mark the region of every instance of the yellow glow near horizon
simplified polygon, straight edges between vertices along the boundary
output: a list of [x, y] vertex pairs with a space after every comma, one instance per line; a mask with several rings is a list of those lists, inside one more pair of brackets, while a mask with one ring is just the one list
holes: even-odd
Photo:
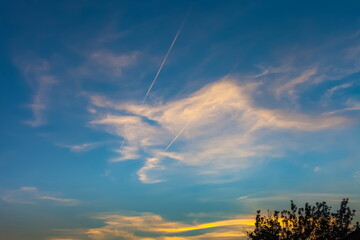
[[69, 238], [49, 238], [46, 240], [79, 240], [81, 239]]
[[155, 231], [168, 232], [174, 233], [175, 232], [181, 232], [197, 230], [210, 228], [226, 226], [239, 225], [244, 225], [253, 226], [255, 223], [254, 219], [236, 219], [234, 220], [227, 220], [214, 222], [196, 225], [196, 226], [181, 228], [163, 228], [155, 229]]

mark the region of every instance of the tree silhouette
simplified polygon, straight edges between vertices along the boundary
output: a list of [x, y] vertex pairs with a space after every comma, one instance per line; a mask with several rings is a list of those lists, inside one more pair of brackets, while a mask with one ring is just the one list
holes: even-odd
[[248, 237], [253, 240], [334, 240], [338, 240], [342, 239], [355, 229], [359, 230], [360, 226], [358, 221], [354, 226], [351, 223], [355, 215], [355, 210], [351, 210], [348, 206], [348, 199], [343, 199], [339, 209], [335, 213], [331, 213], [331, 208], [324, 202], [318, 202], [313, 206], [307, 203], [306, 203], [304, 208], [298, 208], [291, 200], [291, 209], [287, 210], [270, 212], [269, 209], [267, 216], [260, 216], [261, 210], [257, 211], [255, 227], [254, 231], [250, 232], [247, 232]]

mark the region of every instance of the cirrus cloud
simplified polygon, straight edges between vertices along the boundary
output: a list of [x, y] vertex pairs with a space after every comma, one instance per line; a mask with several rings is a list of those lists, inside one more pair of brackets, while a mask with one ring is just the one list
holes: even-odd
[[[177, 100], [149, 105], [130, 103], [118, 103], [99, 96], [91, 96], [91, 103], [96, 107], [103, 110], [101, 114], [96, 115], [97, 119], [92, 121], [93, 125], [104, 126], [107, 131], [122, 138], [127, 138], [127, 146], [116, 150], [121, 155], [116, 161], [121, 161], [135, 159], [146, 159], [144, 166], [138, 172], [139, 179], [145, 183], [153, 183], [162, 181], [166, 174], [175, 171], [180, 171], [181, 166], [192, 166], [200, 175], [227, 175], [244, 170], [267, 158], [278, 156], [282, 151], [282, 147], [270, 140], [272, 135], [281, 132], [311, 132], [343, 126], [348, 122], [347, 118], [340, 116], [311, 116], [287, 111], [280, 109], [273, 109], [257, 106], [254, 100], [254, 96], [260, 84], [256, 82], [241, 84], [234, 78], [225, 78], [208, 85], [190, 95]], [[174, 146], [167, 151], [166, 145], [181, 133]]]
[[9, 203], [16, 204], [37, 204], [41, 202], [41, 201], [45, 201], [55, 203], [60, 205], [69, 206], [73, 206], [78, 204], [79, 200], [75, 199], [65, 198], [59, 197], [59, 194], [50, 193], [46, 192], [40, 190], [36, 187], [23, 186], [18, 189], [12, 190], [7, 190], [0, 194], [0, 199]]

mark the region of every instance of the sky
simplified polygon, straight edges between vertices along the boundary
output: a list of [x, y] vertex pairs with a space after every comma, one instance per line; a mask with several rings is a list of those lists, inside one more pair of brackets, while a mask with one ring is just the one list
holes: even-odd
[[10, 1], [2, 0], [0, 10], [0, 220], [0, 239], [12, 240], [221, 240], [246, 239], [246, 231], [252, 230], [256, 210], [276, 210], [289, 209], [291, 199], [300, 206], [306, 202], [325, 201], [336, 210], [342, 198], [349, 198], [351, 207], [359, 212], [356, 219], [360, 219], [360, 42], [360, 1], [291, 1], [229, 0], [223, 1], [201, 0], [97, 1], [93, 0], [63, 1]]

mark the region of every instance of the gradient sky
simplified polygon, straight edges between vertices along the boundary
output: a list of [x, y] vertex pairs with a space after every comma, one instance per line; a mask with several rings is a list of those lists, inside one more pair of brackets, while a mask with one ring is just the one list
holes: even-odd
[[96, 1], [92, 0], [64, 1], [5, 1], [0, 1], [0, 123], [0, 238], [8, 240], [111, 240], [115, 239], [138, 240], [221, 240], [244, 239], [245, 230], [250, 229], [257, 209], [288, 209], [291, 198], [300, 205], [306, 202], [326, 201], [336, 209], [341, 198], [349, 197], [352, 209], [360, 210], [360, 1], [260, 1], [254, 0], [200, 1]]

